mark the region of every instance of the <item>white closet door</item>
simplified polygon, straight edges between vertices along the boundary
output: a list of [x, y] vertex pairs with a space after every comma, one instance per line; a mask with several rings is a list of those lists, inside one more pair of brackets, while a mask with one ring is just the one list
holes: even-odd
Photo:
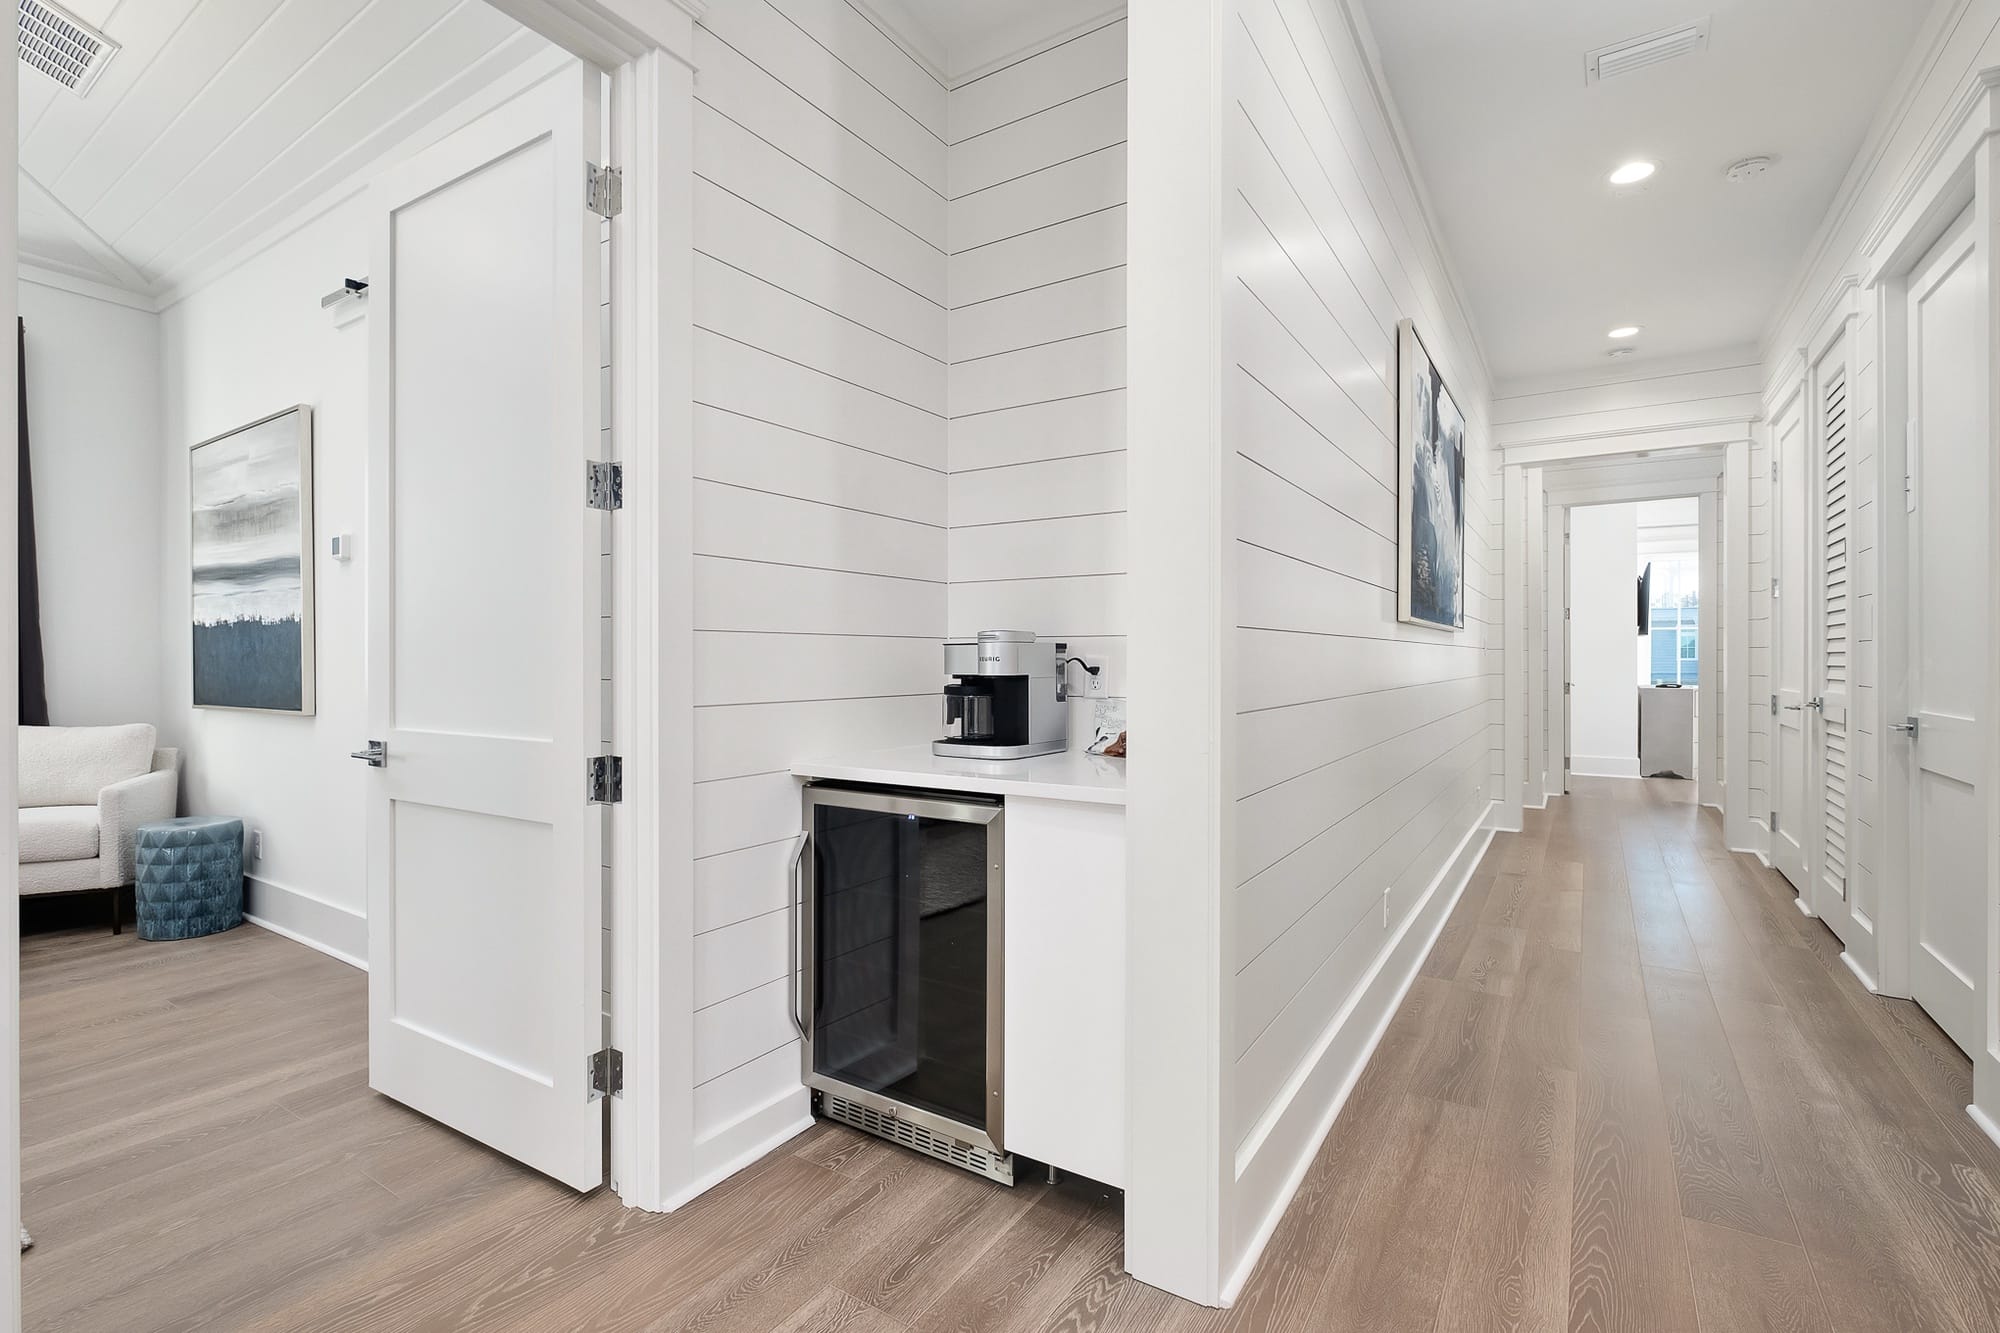
[[[1817, 380], [1820, 418], [1819, 540], [1820, 546], [1817, 630], [1819, 637], [1819, 767], [1821, 830], [1817, 874], [1824, 901], [1845, 901], [1849, 868], [1850, 796], [1852, 777], [1849, 737], [1851, 596], [1849, 554], [1851, 528], [1848, 449], [1850, 433], [1849, 390], [1845, 364], [1836, 360], [1823, 363]], [[1844, 913], [1831, 913], [1827, 919], [1844, 918]]]
[[1777, 696], [1773, 764], [1773, 827], [1770, 838], [1772, 863], [1802, 894], [1808, 887], [1806, 838], [1812, 801], [1806, 724], [1807, 692], [1808, 527], [1806, 435], [1802, 401], [1795, 397], [1772, 424], [1772, 449], [1776, 470], [1772, 491], [1775, 514], [1774, 586], [1771, 600], [1774, 690]]
[[1916, 722], [1909, 814], [1912, 995], [1965, 1052], [1973, 1052], [1982, 1030], [1981, 1005], [1987, 962], [1985, 801], [1978, 785], [1984, 781], [1986, 626], [1986, 535], [1993, 516], [1985, 511], [1987, 469], [1985, 287], [1968, 212], [1910, 278], [1908, 320], [1912, 420], [1910, 439], [1910, 711]]
[[600, 75], [577, 65], [456, 133], [385, 177], [373, 190], [367, 640], [369, 737], [386, 742], [386, 762], [369, 775], [370, 1084], [377, 1090], [579, 1190], [602, 1182], [603, 1114], [589, 1093], [589, 1061], [601, 1045], [603, 817], [586, 799], [586, 763], [601, 747], [601, 516], [584, 504], [585, 463], [599, 448], [598, 220], [585, 206], [586, 163], [597, 155]]

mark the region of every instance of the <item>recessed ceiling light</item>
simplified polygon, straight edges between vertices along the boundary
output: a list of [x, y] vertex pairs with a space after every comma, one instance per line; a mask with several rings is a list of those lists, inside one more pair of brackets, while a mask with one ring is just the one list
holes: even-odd
[[1642, 331], [1640, 326], [1628, 326], [1615, 327], [1608, 331], [1607, 336], [1612, 339], [1624, 339], [1634, 337]]
[[1611, 184], [1621, 186], [1637, 184], [1651, 177], [1657, 171], [1657, 164], [1650, 161], [1636, 160], [1622, 165], [1609, 174], [1608, 178]]

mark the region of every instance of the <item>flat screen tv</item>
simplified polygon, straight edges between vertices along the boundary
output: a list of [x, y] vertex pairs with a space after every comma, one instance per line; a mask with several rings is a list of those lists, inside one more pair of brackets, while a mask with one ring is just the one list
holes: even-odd
[[1651, 564], [1649, 561], [1637, 579], [1637, 634], [1642, 637], [1650, 634], [1650, 590]]

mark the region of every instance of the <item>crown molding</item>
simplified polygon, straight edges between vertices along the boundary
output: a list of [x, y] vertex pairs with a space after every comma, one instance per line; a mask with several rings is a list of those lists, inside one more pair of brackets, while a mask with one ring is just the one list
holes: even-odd
[[[1807, 297], [1808, 287], [1875, 178], [1885, 169], [1887, 153], [1897, 134], [1913, 114], [1918, 94], [1930, 79], [1950, 40], [1972, 4], [1972, 0], [1942, 0], [1922, 56], [1912, 60], [1900, 87], [1883, 105], [1894, 108], [1876, 121], [1806, 251], [1806, 257], [1775, 311], [1774, 320], [1760, 341], [1761, 356], [1767, 363], [1778, 353], [1785, 329]], [[1914, 172], [1903, 184], [1912, 191], [1923, 174]], [[1883, 216], [1894, 217], [1896, 210], [1891, 207]], [[1949, 136], [1933, 134], [1938, 142]], [[1948, 124], [1957, 117], [1947, 115]]]
[[952, 86], [948, 68], [948, 54], [898, 0], [847, 0], [861, 16], [901, 50], [939, 85], [947, 89]]
[[[1124, 0], [1085, 9], [1084, 17], [1026, 42], [1016, 44], [987, 56], [975, 65], [963, 68], [953, 67], [946, 82], [948, 87], [956, 89], [1125, 18], [1129, 9]], [[977, 51], [975, 58], [986, 53]]]
[[18, 261], [17, 272], [18, 281], [122, 306], [149, 314], [157, 314], [163, 306], [156, 296], [72, 274], [38, 261], [31, 257], [23, 257]]

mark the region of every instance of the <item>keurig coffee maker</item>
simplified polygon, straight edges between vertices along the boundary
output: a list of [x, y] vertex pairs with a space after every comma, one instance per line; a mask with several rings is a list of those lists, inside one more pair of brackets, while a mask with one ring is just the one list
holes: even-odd
[[1064, 676], [1064, 643], [1038, 642], [1034, 634], [1025, 631], [981, 630], [975, 642], [948, 642], [945, 646], [945, 670], [954, 679], [944, 687], [945, 738], [933, 742], [933, 752], [940, 756], [994, 759], [1013, 759], [1063, 751], [1067, 748], [1068, 714]]

